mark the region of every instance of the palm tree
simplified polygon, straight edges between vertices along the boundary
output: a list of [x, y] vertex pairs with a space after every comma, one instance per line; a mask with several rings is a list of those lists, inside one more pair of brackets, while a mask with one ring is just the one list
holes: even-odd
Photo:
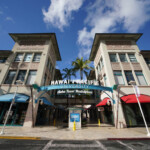
[[63, 78], [62, 76], [63, 79], [71, 80], [71, 76], [77, 77], [76, 76], [75, 71], [71, 68], [72, 69], [64, 68], [63, 71], [65, 73], [62, 73]]
[[83, 74], [85, 74], [86, 78], [88, 76], [88, 72], [86, 71], [93, 69], [93, 68], [89, 66], [90, 62], [90, 60], [83, 60], [83, 57], [79, 58], [76, 59], [76, 60], [72, 62], [72, 66], [74, 66], [74, 68], [73, 68], [75, 72], [79, 71], [80, 73], [80, 77], [82, 81], [83, 79]]

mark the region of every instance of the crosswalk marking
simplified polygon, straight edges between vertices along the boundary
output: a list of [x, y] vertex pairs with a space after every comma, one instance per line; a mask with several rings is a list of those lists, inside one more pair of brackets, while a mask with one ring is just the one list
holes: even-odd
[[100, 141], [96, 141], [96, 142], [99, 146], [101, 148], [104, 150], [108, 150], [107, 149]]
[[128, 147], [129, 149], [134, 150], [133, 148], [126, 144], [121, 141], [117, 140], [117, 142], [124, 146]]
[[42, 150], [48, 150], [49, 147], [51, 147], [53, 140], [52, 140], [48, 142]]

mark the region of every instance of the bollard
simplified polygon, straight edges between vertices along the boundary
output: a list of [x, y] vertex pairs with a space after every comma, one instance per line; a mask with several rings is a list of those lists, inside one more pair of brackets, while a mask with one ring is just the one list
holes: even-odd
[[76, 125], [74, 120], [73, 127], [73, 131], [77, 130], [76, 129]]
[[129, 122], [130, 126], [132, 126], [132, 121], [130, 119]]
[[98, 124], [100, 127], [100, 119], [98, 119]]

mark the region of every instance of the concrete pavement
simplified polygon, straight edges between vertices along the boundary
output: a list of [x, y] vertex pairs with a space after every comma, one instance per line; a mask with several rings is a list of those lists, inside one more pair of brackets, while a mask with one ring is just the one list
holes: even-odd
[[[144, 127], [132, 128], [116, 129], [115, 127], [102, 125], [99, 127], [100, 126], [88, 127], [83, 127], [82, 129], [74, 131], [67, 128], [62, 128], [61, 126], [55, 127], [36, 127], [32, 128], [22, 127], [10, 127], [10, 126], [5, 128], [5, 134], [0, 136], [0, 138], [7, 137], [5, 136], [14, 137], [21, 137], [25, 138], [26, 137], [30, 137], [44, 139], [49, 139], [68, 140], [95, 140], [99, 139], [118, 138], [150, 138], [150, 137], [147, 137], [146, 129]], [[3, 127], [0, 127], [0, 131], [2, 128]]]

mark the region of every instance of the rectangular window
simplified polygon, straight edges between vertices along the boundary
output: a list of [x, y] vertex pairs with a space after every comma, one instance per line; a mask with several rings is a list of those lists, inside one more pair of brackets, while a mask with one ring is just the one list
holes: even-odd
[[134, 54], [128, 54], [130, 61], [131, 62], [137, 62], [136, 58]]
[[116, 84], [124, 85], [124, 80], [122, 74], [122, 72], [120, 71], [114, 71], [114, 75]]
[[51, 73], [53, 76], [53, 74], [54, 69], [52, 65], [51, 69]]
[[110, 61], [113, 62], [118, 62], [116, 54], [112, 54], [108, 55], [110, 56]]
[[13, 81], [16, 74], [16, 71], [9, 71], [9, 72], [5, 81], [4, 84], [12, 84]]
[[47, 84], [46, 83], [47, 75], [45, 74], [43, 82], [43, 85]]
[[104, 86], [107, 86], [107, 78], [105, 74], [104, 79]]
[[46, 66], [48, 67], [49, 65], [49, 59], [48, 57], [47, 64]]
[[99, 74], [101, 70], [101, 67], [100, 62], [97, 67], [98, 71]]
[[37, 71], [29, 71], [28, 78], [26, 84], [30, 85], [34, 84], [36, 76]]
[[26, 70], [20, 70], [19, 72], [16, 80], [21, 80], [23, 83], [25, 78], [26, 72]]
[[24, 62], [30, 62], [32, 57], [32, 53], [27, 53], [24, 58]]
[[119, 54], [120, 61], [123, 62], [127, 62], [127, 59], [125, 54]]
[[102, 57], [100, 61], [101, 63], [101, 68], [104, 66], [103, 59]]
[[144, 58], [146, 62], [146, 64], [148, 64], [149, 66], [150, 62], [150, 58]]
[[130, 81], [135, 81], [133, 76], [132, 71], [125, 71], [125, 75], [128, 83], [128, 85]]
[[52, 67], [51, 62], [49, 62], [49, 66], [48, 67], [50, 72], [51, 69], [51, 65]]
[[23, 55], [22, 53], [18, 53], [16, 56], [14, 61], [17, 62], [18, 62], [22, 61]]
[[5, 63], [7, 59], [6, 57], [0, 57], [0, 63]]
[[33, 62], [40, 62], [41, 53], [37, 53], [34, 55]]
[[135, 73], [139, 83], [139, 85], [147, 85], [147, 83], [143, 74], [142, 71], [135, 71]]

